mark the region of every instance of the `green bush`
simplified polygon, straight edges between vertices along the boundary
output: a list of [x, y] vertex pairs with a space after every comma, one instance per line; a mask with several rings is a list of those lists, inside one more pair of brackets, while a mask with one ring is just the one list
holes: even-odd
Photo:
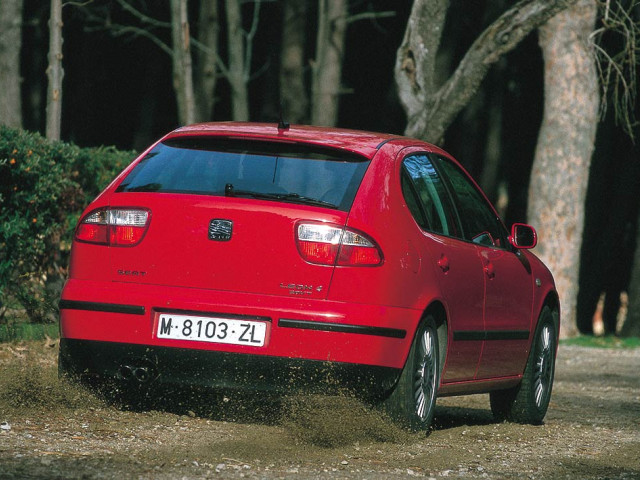
[[84, 148], [61, 142], [50, 142], [38, 134], [0, 126], [0, 322], [12, 302], [18, 302], [32, 322], [46, 322], [55, 319], [59, 292], [67, 272], [68, 254], [74, 227], [82, 210], [136, 155], [132, 152], [124, 152], [111, 148]]

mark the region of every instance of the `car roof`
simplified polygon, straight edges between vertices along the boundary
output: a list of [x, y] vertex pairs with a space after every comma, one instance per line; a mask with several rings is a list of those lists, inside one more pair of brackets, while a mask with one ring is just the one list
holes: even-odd
[[168, 134], [164, 139], [182, 136], [213, 136], [247, 138], [257, 140], [293, 142], [336, 148], [344, 150], [364, 156], [371, 159], [384, 144], [391, 142], [403, 144], [407, 146], [419, 144], [433, 151], [440, 151], [437, 147], [420, 141], [396, 135], [338, 128], [295, 125], [280, 129], [277, 124], [234, 122], [210, 122], [191, 125], [179, 128]]

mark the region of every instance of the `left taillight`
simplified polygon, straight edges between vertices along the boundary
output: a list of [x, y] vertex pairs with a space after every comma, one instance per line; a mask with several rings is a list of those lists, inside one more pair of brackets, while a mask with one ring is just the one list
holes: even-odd
[[75, 233], [75, 240], [77, 241], [102, 245], [117, 246], [133, 246], [138, 244], [144, 236], [148, 228], [150, 219], [150, 210], [135, 208], [101, 208], [88, 213], [79, 223]]

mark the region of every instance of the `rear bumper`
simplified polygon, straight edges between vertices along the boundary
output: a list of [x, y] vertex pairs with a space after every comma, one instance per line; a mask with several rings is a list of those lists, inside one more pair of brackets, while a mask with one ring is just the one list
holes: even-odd
[[61, 339], [59, 363], [61, 374], [75, 377], [93, 384], [103, 384], [164, 389], [192, 387], [206, 389], [260, 391], [281, 394], [297, 392], [332, 394], [350, 392], [370, 398], [383, 398], [395, 383], [401, 371], [390, 368], [308, 360], [167, 347], [162, 347], [68, 339]]
[[[88, 372], [112, 378], [121, 378], [124, 360], [134, 356], [152, 360], [159, 370], [158, 381], [220, 387], [282, 390], [285, 385], [312, 391], [318, 383], [337, 385], [381, 391], [392, 387], [404, 365], [415, 330], [422, 313], [416, 310], [376, 305], [351, 304], [324, 300], [123, 283], [82, 281], [70, 279], [65, 286], [60, 304], [61, 318], [61, 356], [64, 368], [72, 373]], [[162, 312], [185, 313], [204, 316], [257, 319], [267, 322], [267, 336], [264, 346], [236, 345], [158, 338], [159, 317]]]

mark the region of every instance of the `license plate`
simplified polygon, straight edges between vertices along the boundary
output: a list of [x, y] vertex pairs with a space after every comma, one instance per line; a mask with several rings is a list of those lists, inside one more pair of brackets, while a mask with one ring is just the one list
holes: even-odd
[[157, 337], [162, 338], [239, 345], [264, 346], [266, 335], [266, 322], [221, 318], [195, 316], [163, 313], [159, 317], [157, 329]]

